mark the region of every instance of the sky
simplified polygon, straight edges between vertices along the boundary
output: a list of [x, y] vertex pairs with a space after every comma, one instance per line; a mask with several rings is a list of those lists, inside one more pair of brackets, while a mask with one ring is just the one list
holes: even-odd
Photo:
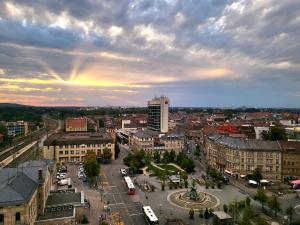
[[146, 106], [148, 100], [156, 96], [165, 95], [169, 97], [171, 106], [194, 107], [237, 107], [241, 106], [256, 107], [300, 107], [300, 0], [242, 0], [238, 1], [214, 0], [41, 0], [1, 0], [0, 5], [0, 102], [6, 102], [44, 106]]

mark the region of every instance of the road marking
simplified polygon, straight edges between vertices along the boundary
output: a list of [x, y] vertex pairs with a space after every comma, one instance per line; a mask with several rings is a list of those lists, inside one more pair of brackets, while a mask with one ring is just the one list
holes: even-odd
[[132, 216], [138, 216], [144, 214], [142, 213], [135, 213], [133, 214], [129, 214], [130, 218]]

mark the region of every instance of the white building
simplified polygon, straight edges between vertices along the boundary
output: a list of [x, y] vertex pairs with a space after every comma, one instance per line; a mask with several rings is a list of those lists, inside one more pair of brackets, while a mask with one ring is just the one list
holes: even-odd
[[168, 124], [169, 104], [169, 100], [166, 96], [162, 96], [160, 97], [156, 97], [148, 102], [148, 128], [151, 130], [158, 131], [164, 133], [168, 132]]

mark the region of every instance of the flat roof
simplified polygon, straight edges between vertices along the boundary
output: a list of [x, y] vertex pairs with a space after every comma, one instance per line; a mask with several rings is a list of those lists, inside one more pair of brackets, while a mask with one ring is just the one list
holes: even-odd
[[49, 146], [60, 145], [89, 144], [91, 144], [113, 143], [112, 137], [107, 133], [103, 133], [83, 132], [73, 132], [71, 133], [57, 133], [53, 134], [46, 139], [44, 143], [44, 145]]
[[74, 213], [74, 208], [69, 208], [67, 205], [64, 210], [62, 206], [60, 210], [57, 210], [57, 208], [55, 208], [55, 211], [52, 211], [52, 209], [47, 209], [43, 214], [39, 214], [37, 220], [37, 221], [41, 220], [58, 219], [67, 217], [71, 217], [75, 216]]
[[81, 203], [81, 194], [80, 192], [74, 193], [70, 192], [72, 193], [51, 193], [48, 198], [46, 203], [46, 207], [49, 207], [57, 205], [62, 205], [76, 203]]

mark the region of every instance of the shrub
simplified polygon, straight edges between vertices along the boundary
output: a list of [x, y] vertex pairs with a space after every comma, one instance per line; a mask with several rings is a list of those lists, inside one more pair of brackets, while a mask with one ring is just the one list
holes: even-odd
[[89, 221], [86, 215], [84, 214], [82, 217], [81, 223], [84, 224], [88, 224], [89, 222]]
[[189, 217], [190, 219], [194, 219], [194, 209], [191, 208], [189, 211]]
[[225, 211], [227, 214], [228, 210], [228, 207], [225, 203], [223, 206], [224, 213]]

